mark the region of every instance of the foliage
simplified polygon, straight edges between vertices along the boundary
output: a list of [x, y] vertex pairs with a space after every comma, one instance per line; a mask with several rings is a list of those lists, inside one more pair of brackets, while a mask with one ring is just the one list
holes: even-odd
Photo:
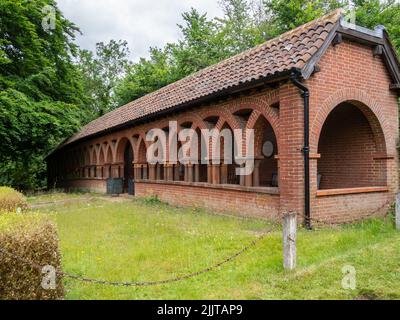
[[[5, 213], [0, 216], [0, 247], [6, 250], [40, 266], [52, 266], [57, 270], [61, 270], [61, 262], [58, 247], [59, 242], [55, 225], [43, 215], [39, 214], [27, 214], [21, 215], [14, 213]], [[0, 253], [0, 272], [1, 276], [0, 287], [0, 299], [5, 300], [47, 300], [62, 299], [64, 296], [63, 285], [60, 277], [56, 277], [55, 290], [47, 290], [42, 287], [43, 275], [40, 271], [4, 253]]]
[[[0, 4], [0, 137], [0, 184], [11, 185], [21, 189], [41, 188], [45, 186], [46, 176], [44, 157], [60, 142], [79, 128], [86, 115], [83, 107], [85, 100], [80, 74], [72, 61], [77, 49], [73, 43], [74, 33], [78, 31], [76, 26], [64, 18], [53, 0], [26, 1], [22, 0], [2, 0]], [[43, 9], [48, 4], [56, 9], [55, 29], [46, 31], [42, 28], [42, 19], [46, 18], [47, 13]]]
[[89, 108], [94, 117], [98, 117], [111, 110], [115, 105], [113, 98], [114, 89], [119, 80], [124, 76], [130, 64], [128, 59], [129, 51], [126, 41], [119, 41], [111, 40], [107, 45], [102, 42], [96, 44], [96, 57], [91, 51], [85, 50], [80, 50], [79, 57], [78, 66], [83, 75], [85, 92], [89, 95], [90, 101]]
[[11, 212], [15, 212], [18, 208], [23, 211], [28, 209], [28, 205], [26, 199], [23, 194], [11, 188], [7, 187], [0, 187], [0, 212], [4, 212], [6, 211]]

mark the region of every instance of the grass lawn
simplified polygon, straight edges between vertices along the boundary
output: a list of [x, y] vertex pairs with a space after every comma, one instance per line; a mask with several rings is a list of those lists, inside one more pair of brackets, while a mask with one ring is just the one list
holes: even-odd
[[[148, 200], [122, 200], [84, 195], [58, 195], [52, 199], [69, 199], [64, 203], [59, 202], [39, 209], [45, 214], [51, 214], [58, 226], [61, 244], [63, 269], [68, 272], [88, 277], [114, 281], [155, 281], [200, 270], [222, 260], [243, 247], [270, 228], [276, 230], [253, 248], [234, 261], [206, 274], [182, 282], [151, 287], [127, 288], [85, 283], [65, 278], [66, 298], [71, 299], [351, 299], [358, 298], [381, 299], [400, 299], [400, 233], [394, 229], [393, 222], [377, 219], [351, 225], [331, 228], [322, 228], [311, 232], [300, 229], [298, 236], [298, 269], [294, 272], [285, 272], [282, 267], [282, 242], [280, 228], [265, 221], [213, 215], [206, 211], [198, 209], [183, 209]], [[356, 290], [343, 289], [341, 284], [343, 276], [342, 269], [345, 265], [355, 266], [357, 274]], [[38, 196], [30, 199], [30, 204], [48, 202], [49, 196]]]

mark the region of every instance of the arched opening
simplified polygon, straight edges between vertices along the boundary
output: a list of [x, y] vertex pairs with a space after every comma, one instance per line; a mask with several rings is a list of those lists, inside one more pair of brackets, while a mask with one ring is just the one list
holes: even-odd
[[[231, 184], [238, 185], [240, 184], [240, 175], [237, 174], [236, 169], [240, 167], [236, 162], [235, 151], [235, 145], [236, 143], [233, 131], [229, 125], [226, 122], [221, 129], [220, 144], [220, 157], [222, 166], [221, 173], [221, 183]], [[230, 133], [225, 137], [225, 132]], [[226, 171], [225, 173], [224, 167], [226, 167]]]
[[173, 179], [175, 181], [185, 181], [185, 165], [180, 162], [179, 161], [179, 151], [182, 147], [182, 143], [183, 142], [179, 141], [177, 143], [177, 158], [178, 160], [176, 164], [174, 164], [174, 168]]
[[254, 184], [255, 186], [272, 187], [278, 187], [278, 162], [275, 156], [278, 155], [278, 146], [276, 136], [270, 123], [261, 115], [254, 126], [255, 167], [259, 170], [255, 170]]
[[146, 180], [148, 179], [148, 175], [147, 156], [147, 149], [145, 143], [143, 139], [141, 139], [139, 143], [137, 158], [137, 162], [141, 165], [141, 167], [137, 172], [139, 176], [138, 175], [137, 179], [141, 179]]
[[318, 189], [354, 188], [358, 187], [379, 186], [386, 186], [386, 162], [376, 155], [381, 154], [386, 154], [386, 148], [383, 133], [378, 121], [370, 109], [359, 103], [345, 102], [338, 105], [328, 116], [321, 130], [318, 147], [318, 153], [322, 156], [318, 162]]
[[111, 165], [113, 161], [112, 150], [111, 151], [111, 146], [108, 146], [106, 149], [106, 155], [105, 159], [106, 163], [106, 173], [108, 178], [111, 178], [112, 176], [112, 169]]
[[128, 191], [129, 183], [134, 179], [133, 162], [133, 149], [131, 143], [127, 139], [124, 144], [124, 187], [125, 191]]
[[195, 131], [198, 138], [198, 163], [195, 168], [196, 172], [195, 173], [195, 178], [196, 182], [200, 182], [207, 183], [208, 181], [208, 170], [207, 149], [206, 151], [207, 144], [205, 138], [201, 133], [200, 127], [199, 129], [198, 127]]
[[104, 178], [104, 166], [105, 160], [103, 148], [100, 147], [99, 154], [99, 160], [98, 164], [100, 169], [99, 176], [100, 178]]

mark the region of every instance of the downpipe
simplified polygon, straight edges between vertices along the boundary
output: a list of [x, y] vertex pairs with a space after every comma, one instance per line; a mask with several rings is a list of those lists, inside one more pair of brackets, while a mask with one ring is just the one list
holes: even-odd
[[304, 145], [303, 149], [304, 161], [304, 187], [305, 189], [304, 194], [305, 198], [304, 207], [304, 217], [305, 215], [304, 224], [307, 230], [312, 230], [311, 218], [310, 197], [310, 156], [309, 133], [309, 95], [310, 97], [309, 89], [299, 81], [300, 73], [296, 70], [292, 72], [290, 78], [291, 81], [295, 86], [301, 90], [301, 95], [303, 99], [304, 105]]

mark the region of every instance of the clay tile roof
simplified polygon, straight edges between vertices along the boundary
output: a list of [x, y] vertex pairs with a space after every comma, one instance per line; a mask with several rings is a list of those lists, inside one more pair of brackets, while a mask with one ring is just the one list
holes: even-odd
[[264, 79], [296, 68], [301, 69], [323, 45], [328, 36], [339, 20], [342, 13], [340, 9], [334, 11], [323, 17], [308, 23], [281, 35], [249, 50], [215, 64], [189, 76], [129, 103], [91, 122], [85, 126], [76, 134], [66, 141], [63, 145], [82, 139], [142, 118], [217, 93], [221, 91], [257, 80]]

